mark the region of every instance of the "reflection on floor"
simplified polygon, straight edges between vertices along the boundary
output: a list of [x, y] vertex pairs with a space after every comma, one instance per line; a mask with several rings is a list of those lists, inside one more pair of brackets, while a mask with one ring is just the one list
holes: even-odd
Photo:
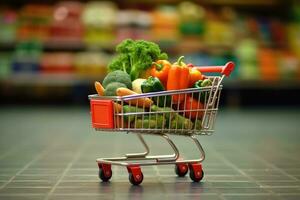
[[[176, 178], [173, 165], [143, 167], [144, 180], [141, 186], [135, 187], [128, 182], [128, 174], [126, 168], [113, 166], [113, 177], [109, 183], [103, 183], [99, 181], [97, 175], [98, 171], [95, 159], [99, 157], [115, 156], [143, 150], [134, 134], [110, 133], [102, 133], [94, 131], [90, 127], [89, 110], [82, 108], [53, 108], [37, 107], [27, 108], [20, 107], [16, 108], [0, 108], [0, 199], [86, 199], [182, 199], [300, 199], [300, 139], [299, 128], [300, 110], [269, 110], [263, 111], [256, 109], [250, 111], [226, 110], [221, 110], [217, 119], [216, 132], [211, 136], [200, 136], [199, 138], [206, 152], [206, 159], [203, 163], [205, 175], [202, 183], [192, 183], [189, 177]], [[170, 149], [160, 137], [150, 136], [144, 136], [149, 143], [153, 155], [171, 153]], [[193, 158], [197, 155], [191, 141], [184, 137], [172, 136], [186, 158]]]

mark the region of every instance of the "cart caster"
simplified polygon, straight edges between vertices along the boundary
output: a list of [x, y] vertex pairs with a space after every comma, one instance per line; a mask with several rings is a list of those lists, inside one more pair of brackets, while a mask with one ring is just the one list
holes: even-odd
[[178, 163], [180, 164], [176, 164], [175, 167], [175, 172], [178, 176], [179, 177], [183, 177], [187, 174], [188, 170], [188, 165], [183, 163]]
[[140, 167], [138, 166], [128, 166], [127, 168], [129, 175], [129, 180], [131, 184], [136, 185], [140, 185], [138, 184], [142, 183], [143, 179], [143, 174]]
[[202, 169], [202, 164], [200, 163], [191, 163], [190, 165], [189, 163], [190, 174], [189, 172], [190, 177], [194, 182], [198, 182], [201, 181], [204, 176], [204, 173]]
[[104, 182], [108, 182], [109, 180], [112, 176], [112, 174], [111, 165], [109, 164], [98, 163], [99, 169], [99, 178]]

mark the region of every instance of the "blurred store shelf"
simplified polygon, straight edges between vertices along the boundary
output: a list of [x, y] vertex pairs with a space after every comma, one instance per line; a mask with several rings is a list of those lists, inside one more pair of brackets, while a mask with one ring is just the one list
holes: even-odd
[[98, 75], [88, 75], [70, 74], [72, 73], [66, 74], [59, 74], [55, 73], [51, 74], [25, 73], [18, 73], [8, 76], [7, 78], [3, 79], [0, 81], [2, 84], [6, 84], [16, 86], [22, 86], [27, 85], [25, 86], [36, 85], [42, 85], [51, 87], [54, 86], [65, 86], [84, 85], [91, 85], [97, 80], [102, 80], [104, 76]]
[[[192, 0], [192, 2], [204, 4], [209, 5], [248, 5], [246, 6], [252, 5], [256, 6], [261, 5], [265, 5], [270, 6], [279, 4], [282, 0], [239, 0]], [[127, 0], [126, 3], [138, 3], [157, 4], [163, 4], [161, 3], [170, 4], [177, 4], [183, 1], [179, 0], [141, 0], [143, 1], [137, 0]], [[113, 0], [116, 2], [122, 2], [119, 0]]]
[[202, 0], [203, 2], [207, 4], [224, 5], [243, 5], [248, 6], [252, 5], [257, 6], [265, 5], [269, 6], [278, 5], [283, 0]]
[[[107, 66], [115, 52], [116, 45], [125, 38], [152, 40], [158, 44], [162, 50], [168, 53], [170, 61], [174, 61], [179, 55], [185, 55], [186, 61], [199, 65], [222, 65], [229, 61], [234, 61], [237, 65], [236, 69], [231, 78], [224, 83], [224, 90], [238, 92], [237, 98], [244, 95], [243, 91], [256, 90], [263, 92], [269, 90], [280, 93], [292, 90], [296, 93], [300, 90], [300, 1], [266, 0], [194, 0], [190, 1], [168, 0], [132, 0], [124, 1], [120, 0], [106, 1], [44, 1], [42, 5], [32, 1], [15, 0], [0, 3], [0, 97], [18, 96], [19, 89], [13, 96], [14, 88], [27, 87], [29, 92], [25, 95], [36, 95], [29, 89], [43, 85], [43, 96], [51, 95], [54, 90], [46, 89], [56, 87], [65, 88], [63, 95], [69, 95], [77, 90], [82, 94], [86, 95], [80, 88], [92, 88], [95, 80], [101, 81], [106, 72]], [[268, 98], [272, 99], [271, 92]]]

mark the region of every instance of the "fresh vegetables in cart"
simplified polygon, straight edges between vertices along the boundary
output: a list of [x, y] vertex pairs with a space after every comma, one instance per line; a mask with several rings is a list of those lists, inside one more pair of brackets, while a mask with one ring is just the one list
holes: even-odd
[[[209, 96], [209, 90], [198, 92], [168, 95], [160, 92], [183, 90], [190, 88], [196, 88], [200, 90], [212, 86], [212, 81], [204, 76], [199, 68], [190, 63], [186, 65], [183, 61], [185, 56], [180, 56], [176, 62], [171, 64], [166, 53], [162, 52], [157, 44], [148, 41], [127, 39], [121, 42], [116, 48], [116, 57], [109, 63], [108, 68], [109, 73], [107, 74], [102, 83], [95, 81], [95, 87], [99, 96], [113, 96], [128, 97], [135, 94], [136, 98], [125, 99], [123, 105], [118, 104], [117, 108], [114, 112], [123, 116], [123, 123], [129, 128], [136, 128], [161, 129], [165, 128], [176, 129], [201, 129], [206, 100]], [[138, 97], [139, 94], [156, 94], [158, 91], [160, 95]], [[117, 127], [121, 127], [119, 123]]]
[[[223, 66], [216, 66], [198, 67], [190, 63], [186, 65], [183, 61], [184, 57], [180, 56], [176, 62], [172, 65], [167, 59], [167, 55], [161, 52], [158, 45], [154, 43], [140, 40], [135, 41], [130, 39], [122, 42], [117, 48], [117, 56], [109, 65], [109, 72], [102, 82], [96, 81], [95, 86], [98, 95], [90, 95], [92, 125], [96, 130], [101, 131], [136, 133], [139, 139], [146, 150], [144, 153], [133, 153], [127, 154], [123, 157], [107, 158], [100, 158], [96, 160], [99, 168], [99, 178], [105, 182], [109, 181], [112, 176], [112, 169], [111, 165], [121, 165], [126, 166], [129, 174], [129, 181], [134, 185], [139, 185], [143, 180], [143, 174], [140, 166], [145, 165], [171, 164], [175, 165], [175, 172], [178, 176], [182, 177], [186, 175], [188, 171], [191, 179], [195, 182], [199, 182], [203, 178], [204, 174], [201, 164], [205, 157], [204, 150], [195, 135], [207, 135], [212, 134], [218, 108], [218, 104], [222, 87], [221, 82], [225, 76], [229, 76], [234, 67], [234, 63], [230, 62]], [[179, 151], [175, 144], [169, 136], [169, 134], [180, 134], [189, 137], [195, 144], [201, 156], [194, 159], [178, 159], [180, 155]], [[145, 133], [158, 134], [168, 141], [167, 142], [174, 151], [174, 155], [149, 155], [150, 149], [141, 135]], [[213, 72], [221, 73], [223, 76], [207, 76], [202, 73]]]

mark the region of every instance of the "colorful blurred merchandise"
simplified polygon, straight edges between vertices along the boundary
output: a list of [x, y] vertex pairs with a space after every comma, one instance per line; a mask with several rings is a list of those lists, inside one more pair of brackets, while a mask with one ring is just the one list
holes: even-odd
[[205, 15], [205, 10], [199, 5], [195, 3], [191, 2], [188, 2], [184, 1], [186, 2], [181, 2], [178, 6], [178, 13], [180, 21], [179, 30], [181, 34], [185, 36], [188, 35], [195, 35], [200, 36], [204, 33], [205, 29], [204, 19]]
[[241, 79], [259, 79], [260, 77], [259, 71], [258, 68], [258, 46], [257, 42], [253, 39], [248, 38], [241, 40], [237, 45], [236, 43], [235, 55], [237, 56], [239, 65], [238, 72], [239, 75]]
[[236, 42], [236, 33], [235, 29], [234, 24], [224, 21], [221, 20], [219, 16], [216, 16], [216, 14], [210, 11], [208, 12], [207, 13], [207, 19], [205, 27], [204, 39], [204, 43], [208, 46], [214, 47], [231, 46]]
[[299, 24], [300, 20], [300, 5], [299, 1], [293, 1], [293, 3], [291, 5], [291, 9], [290, 13], [291, 17], [291, 21], [296, 23], [298, 22]]
[[300, 78], [298, 75], [300, 72], [300, 62], [296, 55], [291, 52], [283, 52], [280, 57], [279, 66], [280, 73], [282, 78], [285, 79], [295, 79]]
[[283, 48], [287, 47], [287, 42], [288, 44], [287, 37], [287, 31], [286, 26], [282, 21], [278, 20], [272, 20], [270, 25], [272, 41], [275, 44], [273, 45], [280, 48], [283, 47]]
[[104, 53], [98, 52], [81, 52], [74, 55], [74, 63], [75, 71], [77, 74], [86, 75], [98, 75], [99, 77], [104, 76], [107, 72], [107, 64], [111, 58], [112, 57]]
[[37, 39], [44, 41], [48, 36], [49, 32], [49, 27], [51, 19], [52, 9], [53, 8], [49, 5], [30, 4], [26, 5], [20, 10], [19, 15], [18, 40]]
[[64, 52], [57, 52], [53, 53], [44, 53], [41, 58], [41, 65], [40, 63], [42, 73], [56, 73], [54, 74], [63, 73], [73, 73], [74, 71], [73, 62], [74, 64], [74, 56], [72, 53]]
[[296, 54], [299, 59], [300, 59], [300, 23], [290, 23], [288, 26], [288, 40], [290, 49]]
[[12, 62], [11, 54], [9, 53], [0, 53], [0, 80], [3, 79], [7, 78], [10, 75], [11, 71], [11, 60]]
[[[74, 51], [84, 51], [94, 47], [108, 50], [118, 42], [126, 38], [151, 40], [159, 43], [163, 49], [169, 52], [171, 58], [179, 54], [185, 54], [187, 60], [200, 65], [210, 65], [236, 59], [237, 67], [232, 77], [237, 77], [241, 79], [248, 79], [277, 80], [282, 78], [292, 79], [296, 78], [300, 79], [300, 4], [296, 1], [290, 6], [287, 18], [281, 18], [281, 15], [266, 16], [262, 17], [255, 14], [248, 14], [242, 10], [236, 12], [232, 7], [217, 7], [201, 6], [201, 3], [195, 2], [180, 1], [175, 5], [168, 5], [158, 4], [153, 10], [151, 5], [142, 11], [136, 7], [130, 9], [117, 1], [92, 1], [88, 2], [68, 1], [58, 1], [54, 6], [37, 4], [26, 4], [18, 10], [0, 9], [0, 44], [4, 49], [9, 48], [16, 49], [11, 57], [12, 61], [8, 63], [6, 59], [0, 61], [1, 67], [11, 64], [13, 72], [35, 72], [40, 70], [40, 61], [43, 50], [42, 46], [45, 45], [45, 51], [60, 51], [60, 48], [71, 48], [69, 52], [59, 53], [44, 53], [42, 65], [42, 71], [63, 73], [72, 71], [81, 74], [101, 74], [106, 72], [103, 68], [109, 56], [100, 52], [90, 52], [74, 53]], [[64, 64], [52, 55], [59, 55], [59, 59], [66, 59]], [[3, 67], [0, 73], [6, 74], [7, 68]]]
[[179, 34], [178, 30], [179, 22], [179, 18], [178, 13], [175, 7], [167, 6], [161, 6], [156, 9], [151, 13], [152, 23], [152, 31], [151, 29], [152, 35], [152, 40], [160, 42], [161, 41], [178, 41], [179, 39]]
[[3, 43], [11, 43], [15, 42], [16, 38], [17, 22], [17, 14], [15, 11], [6, 9], [8, 10], [6, 10], [0, 11], [0, 25], [1, 29], [0, 34], [0, 42]]
[[280, 77], [278, 63], [278, 52], [275, 51], [271, 49], [265, 48], [264, 49], [260, 49], [258, 53], [258, 63], [260, 67], [260, 71], [262, 80], [269, 81], [275, 81], [279, 80]]
[[42, 46], [40, 42], [38, 41], [32, 40], [34, 41], [25, 41], [17, 43], [15, 51], [13, 54], [12, 63], [12, 68], [14, 72], [36, 72], [39, 70], [40, 58], [42, 51]]
[[116, 22], [116, 23], [118, 27], [116, 31], [116, 42], [119, 42], [127, 38], [138, 39], [145, 39], [149, 40], [152, 36], [152, 34], [150, 31], [152, 21], [150, 13], [148, 12], [136, 10], [121, 10], [117, 13]]
[[85, 27], [84, 39], [87, 44], [95, 44], [110, 43], [115, 40], [116, 19], [117, 11], [117, 6], [112, 2], [103, 1], [105, 2], [88, 2], [85, 6], [83, 10], [81, 18], [83, 23]]
[[78, 42], [82, 41], [82, 40], [84, 29], [83, 25], [81, 21], [82, 4], [80, 2], [70, 1], [61, 1], [55, 6], [53, 14], [53, 18], [52, 22], [50, 26], [50, 36], [49, 40], [52, 42]]

